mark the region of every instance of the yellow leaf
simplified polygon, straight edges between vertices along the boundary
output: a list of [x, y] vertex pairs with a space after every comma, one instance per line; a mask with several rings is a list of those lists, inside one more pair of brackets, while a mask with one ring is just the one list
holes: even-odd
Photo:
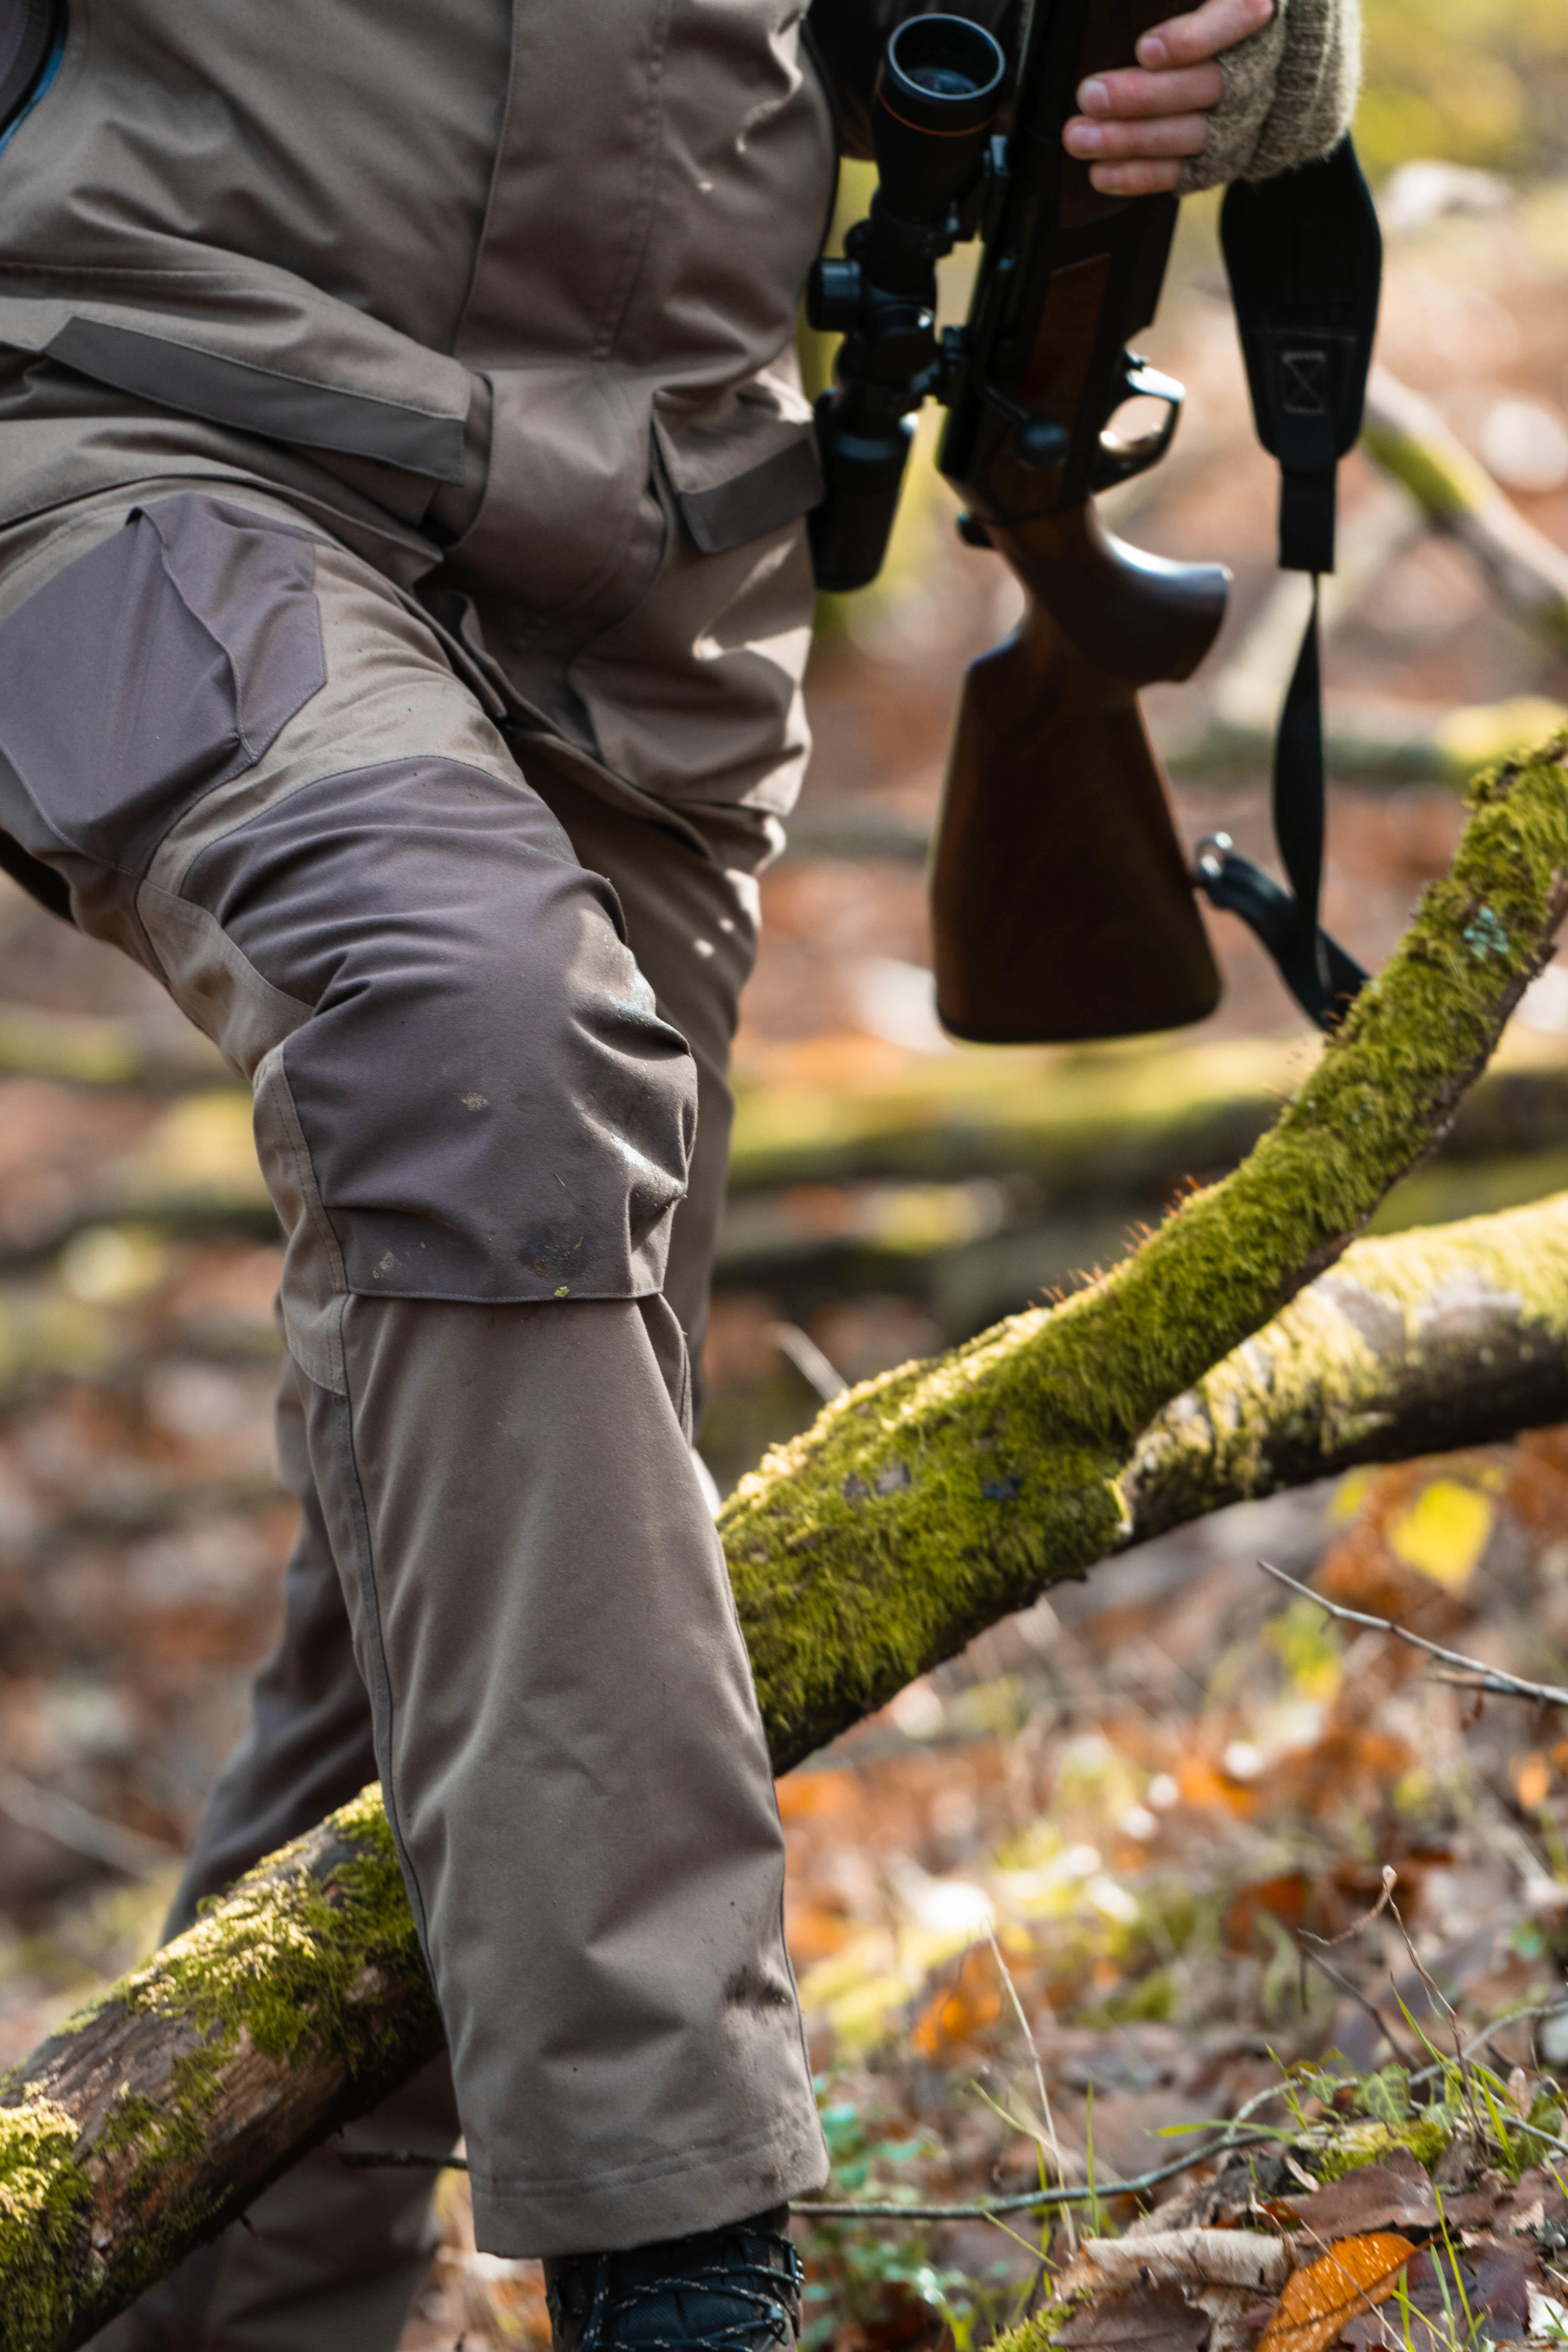
[[1373, 1465], [1363, 1465], [1349, 1472], [1341, 1479], [1329, 1506], [1329, 1517], [1332, 1522], [1342, 1523], [1357, 1517], [1367, 1500], [1380, 1473]]
[[1351, 2316], [1387, 2299], [1394, 2291], [1398, 2274], [1416, 2250], [1410, 2242], [1394, 2233], [1377, 2232], [1342, 2241], [1310, 2265], [1290, 2276], [1256, 2347], [1256, 2352], [1326, 2352]]
[[1386, 1537], [1397, 1558], [1450, 1591], [1464, 1587], [1485, 1549], [1493, 1525], [1493, 1507], [1487, 1496], [1469, 1485], [1441, 1477], [1425, 1487], [1413, 1504], [1391, 1521]]
[[1550, 1770], [1545, 1759], [1539, 1754], [1532, 1754], [1521, 1760], [1517, 1769], [1516, 1787], [1517, 1799], [1521, 1809], [1528, 1811], [1537, 1811], [1546, 1801], [1550, 1789]]

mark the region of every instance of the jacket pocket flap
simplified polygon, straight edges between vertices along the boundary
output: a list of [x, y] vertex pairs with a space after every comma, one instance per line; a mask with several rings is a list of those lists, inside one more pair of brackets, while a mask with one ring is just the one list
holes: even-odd
[[809, 416], [787, 412], [758, 388], [747, 387], [718, 410], [684, 411], [668, 405], [654, 417], [658, 446], [681, 520], [696, 545], [704, 554], [720, 552], [791, 524], [822, 499], [824, 484], [815, 435]]
[[240, 319], [217, 313], [198, 321], [127, 305], [0, 296], [0, 343], [46, 353], [78, 373], [164, 406], [276, 440], [353, 455], [439, 481], [464, 479], [464, 425], [473, 383], [466, 368], [371, 321], [361, 322], [341, 304], [330, 304], [338, 383], [257, 363], [249, 352], [300, 342], [306, 320], [263, 293]]

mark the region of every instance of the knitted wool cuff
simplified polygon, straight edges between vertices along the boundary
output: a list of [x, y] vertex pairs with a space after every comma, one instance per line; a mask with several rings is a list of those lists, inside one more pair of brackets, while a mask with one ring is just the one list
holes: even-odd
[[1177, 192], [1183, 194], [1237, 179], [1260, 180], [1315, 159], [1331, 150], [1351, 124], [1362, 67], [1360, 0], [1276, 0], [1276, 14], [1270, 23], [1220, 57], [1226, 94], [1207, 118], [1208, 132], [1205, 152], [1183, 163]]

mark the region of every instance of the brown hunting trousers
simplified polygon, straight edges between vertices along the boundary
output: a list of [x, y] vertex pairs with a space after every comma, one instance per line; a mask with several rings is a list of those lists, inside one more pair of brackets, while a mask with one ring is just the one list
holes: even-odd
[[[348, 2136], [363, 2147], [445, 2148], [466, 2134], [479, 2247], [510, 2256], [626, 2247], [754, 2213], [822, 2180], [826, 2168], [782, 1928], [783, 1848], [764, 1741], [720, 1549], [690, 1452], [691, 1377], [725, 1173], [728, 1042], [755, 943], [755, 874], [777, 841], [775, 822], [749, 807], [635, 805], [500, 728], [461, 640], [279, 498], [176, 480], [87, 502], [0, 539], [0, 826], [69, 892], [76, 921], [142, 960], [254, 1086], [258, 1151], [286, 1235], [279, 1459], [302, 1509], [281, 1643], [257, 1682], [252, 1724], [218, 1782], [171, 1921], [378, 1777], [439, 1998], [451, 2054]], [[309, 2158], [98, 2342], [119, 2352], [393, 2352], [430, 2252], [429, 2177], [348, 2170], [331, 2144]]]

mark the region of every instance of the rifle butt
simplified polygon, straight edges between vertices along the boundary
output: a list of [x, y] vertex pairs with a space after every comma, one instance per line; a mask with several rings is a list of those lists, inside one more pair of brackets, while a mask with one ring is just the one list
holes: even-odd
[[1199, 1021], [1216, 1006], [1221, 987], [1134, 685], [1092, 663], [1032, 596], [1016, 637], [971, 666], [965, 680], [933, 854], [931, 891], [938, 1010], [953, 1035], [984, 1044], [1064, 1043], [1152, 1032]]

